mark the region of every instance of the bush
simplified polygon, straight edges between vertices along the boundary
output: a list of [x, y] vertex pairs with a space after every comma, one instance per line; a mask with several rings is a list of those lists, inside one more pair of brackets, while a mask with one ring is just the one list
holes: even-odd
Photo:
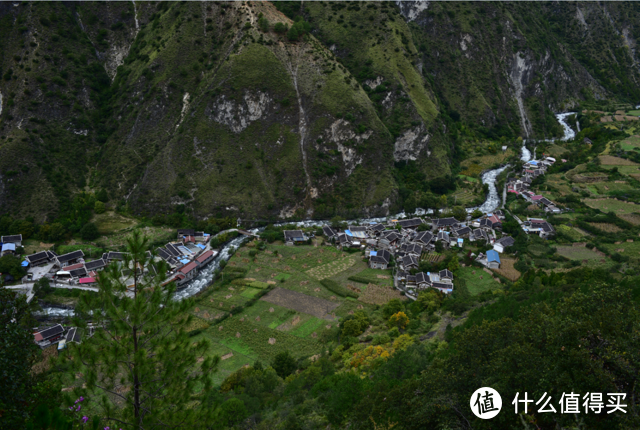
[[401, 311], [394, 314], [390, 317], [388, 321], [388, 325], [390, 328], [394, 326], [398, 327], [400, 329], [404, 329], [407, 325], [409, 323], [409, 319], [405, 313]]
[[297, 368], [297, 363], [295, 359], [288, 350], [276, 355], [272, 363], [272, 367], [281, 378], [285, 378], [294, 372]]
[[[0, 271], [3, 275], [10, 274], [13, 278], [17, 280], [23, 277], [26, 273], [24, 269], [22, 268], [20, 259], [12, 255], [8, 254], [0, 258]], [[4, 281], [4, 278], [0, 278], [0, 282]]]
[[403, 306], [399, 299], [393, 299], [383, 306], [382, 312], [384, 319], [387, 320], [393, 315], [399, 312], [403, 309]]
[[89, 241], [97, 239], [100, 236], [97, 228], [95, 224], [93, 223], [86, 223], [80, 231], [80, 234], [83, 240], [87, 240]]
[[358, 294], [346, 288], [341, 286], [336, 282], [332, 280], [326, 279], [319, 281], [324, 287], [337, 294], [341, 296], [346, 297], [358, 298]]
[[362, 311], [356, 311], [354, 315], [350, 315], [344, 318], [341, 324], [343, 336], [348, 337], [356, 337], [362, 334], [369, 325], [370, 321], [367, 315]]
[[390, 336], [386, 334], [381, 334], [383, 335], [378, 335], [374, 337], [372, 342], [374, 346], [375, 345], [380, 345], [388, 343], [391, 341], [391, 337]]
[[274, 25], [274, 31], [279, 34], [283, 34], [287, 32], [288, 30], [288, 26], [282, 23], [279, 22]]
[[267, 32], [269, 31], [269, 22], [264, 16], [260, 16], [258, 20], [258, 25], [261, 31], [266, 33]]
[[35, 282], [33, 288], [35, 296], [39, 298], [42, 298], [53, 291], [55, 289], [50, 286], [50, 282], [48, 278], [42, 277]]
[[106, 208], [104, 203], [100, 201], [96, 201], [94, 207], [94, 212], [97, 214], [101, 214], [105, 212]]
[[349, 280], [360, 283], [367, 284], [371, 282], [373, 282], [367, 278], [359, 276], [351, 276], [347, 278]]

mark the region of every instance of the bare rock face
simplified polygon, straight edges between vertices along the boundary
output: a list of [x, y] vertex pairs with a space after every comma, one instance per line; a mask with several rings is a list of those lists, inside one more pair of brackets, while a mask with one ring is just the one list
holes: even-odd
[[423, 125], [418, 126], [408, 130], [394, 142], [394, 161], [400, 161], [417, 160], [420, 155], [429, 156], [430, 154], [427, 149], [430, 136], [425, 130]]
[[266, 113], [273, 100], [265, 93], [258, 91], [256, 93], [246, 92], [240, 102], [228, 99], [223, 95], [213, 103], [213, 105], [207, 108], [207, 116], [212, 120], [221, 124], [228, 126], [233, 132], [238, 133], [245, 129], [253, 122], [262, 118]]
[[416, 19], [420, 14], [422, 12], [428, 9], [429, 5], [429, 0], [407, 1], [401, 1], [397, 0], [395, 3], [399, 6], [400, 12], [404, 18], [408, 21], [412, 21]]
[[353, 146], [367, 140], [374, 132], [370, 130], [358, 135], [353, 129], [352, 125], [347, 121], [343, 119], [338, 119], [330, 125], [330, 126], [325, 132], [325, 137], [327, 141], [336, 144], [338, 151], [342, 154], [342, 159], [347, 176], [351, 175], [357, 165], [362, 163], [363, 157], [359, 155]]

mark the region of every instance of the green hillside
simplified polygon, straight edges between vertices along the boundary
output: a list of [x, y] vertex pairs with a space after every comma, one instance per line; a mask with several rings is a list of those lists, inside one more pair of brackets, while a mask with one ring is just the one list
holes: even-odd
[[[0, 5], [0, 91], [2, 102], [0, 122], [0, 211], [37, 220], [74, 219], [79, 192], [107, 191], [107, 206], [139, 215], [184, 213], [194, 217], [287, 218], [382, 215], [429, 200], [433, 194], [457, 189], [450, 176], [463, 170], [459, 163], [472, 154], [522, 138], [558, 136], [562, 131], [552, 113], [584, 106], [595, 109], [604, 103], [634, 103], [639, 95], [635, 37], [639, 15], [632, 3], [612, 3], [604, 10], [591, 3], [463, 3], [322, 2], [230, 3], [114, 2], [26, 3]], [[434, 178], [448, 186], [433, 185]]]

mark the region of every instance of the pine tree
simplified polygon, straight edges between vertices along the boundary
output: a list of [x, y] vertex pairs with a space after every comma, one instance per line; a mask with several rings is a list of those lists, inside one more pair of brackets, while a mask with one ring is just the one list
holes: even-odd
[[205, 423], [206, 410], [199, 407], [199, 401], [211, 388], [210, 376], [218, 364], [218, 357], [204, 358], [209, 346], [206, 339], [193, 344], [185, 329], [193, 318], [188, 312], [193, 303], [189, 300], [177, 301], [172, 298], [176, 287], [172, 281], [165, 285], [167, 266], [164, 261], [156, 262], [147, 253], [148, 239], [135, 230], [127, 242], [127, 252], [122, 263], [109, 265], [98, 277], [99, 293], [83, 296], [76, 310], [85, 320], [90, 319], [101, 327], [95, 331], [95, 335], [69, 350], [75, 369], [85, 382], [88, 396], [97, 393], [101, 394], [99, 401], [105, 420], [110, 424], [137, 429], [174, 428], [197, 428]]

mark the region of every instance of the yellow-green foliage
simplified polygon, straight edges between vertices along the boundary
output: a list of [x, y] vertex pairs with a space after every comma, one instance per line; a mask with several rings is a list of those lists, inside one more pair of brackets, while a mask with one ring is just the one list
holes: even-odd
[[390, 327], [396, 327], [400, 329], [404, 329], [407, 325], [409, 323], [409, 319], [405, 313], [401, 311], [394, 314], [389, 318], [388, 325]]

